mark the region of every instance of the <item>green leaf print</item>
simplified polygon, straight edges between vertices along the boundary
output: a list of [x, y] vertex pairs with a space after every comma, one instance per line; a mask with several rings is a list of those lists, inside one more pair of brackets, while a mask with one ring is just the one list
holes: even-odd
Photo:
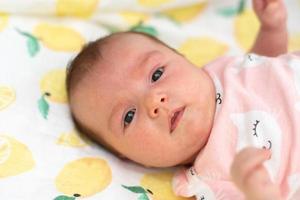
[[234, 15], [241, 14], [245, 9], [246, 4], [245, 0], [240, 0], [238, 6], [236, 7], [228, 7], [219, 9], [218, 12], [221, 15], [227, 17], [236, 16]]
[[239, 5], [237, 11], [238, 14], [242, 13], [245, 9], [246, 4], [245, 0], [240, 0]]
[[158, 34], [157, 30], [154, 27], [150, 26], [143, 25], [143, 22], [139, 22], [138, 24], [130, 28], [130, 31], [142, 32], [153, 36], [156, 37]]
[[75, 200], [76, 197], [71, 197], [62, 195], [57, 197], [53, 200]]
[[27, 37], [27, 45], [28, 51], [31, 57], [35, 56], [38, 53], [40, 48], [39, 45], [38, 41], [34, 38], [29, 37], [28, 39]]
[[131, 192], [138, 193], [146, 194], [147, 192], [143, 187], [137, 186], [128, 186], [122, 185], [122, 187], [124, 187], [126, 189], [130, 190]]
[[159, 13], [154, 13], [154, 17], [159, 18], [164, 18], [175, 24], [176, 26], [180, 26], [181, 24], [181, 23], [172, 17], [169, 16], [165, 14]]
[[110, 33], [120, 32], [121, 30], [121, 29], [117, 27], [112, 25], [104, 24], [101, 23], [101, 27], [102, 26], [107, 29]]
[[47, 119], [48, 114], [49, 110], [49, 105], [45, 98], [45, 93], [38, 101], [38, 107], [40, 112], [45, 119]]
[[150, 200], [146, 194], [143, 194], [139, 196], [138, 199], [139, 200]]
[[16, 28], [16, 31], [27, 38], [27, 43], [26, 41], [28, 51], [30, 56], [32, 57], [36, 55], [39, 51], [40, 50], [40, 46], [37, 38], [31, 34], [20, 30], [21, 29]]
[[236, 15], [237, 11], [237, 9], [232, 7], [226, 7], [228, 8], [223, 8], [218, 10], [218, 13], [223, 16], [228, 17], [230, 17]]
[[73, 197], [71, 197], [64, 195], [57, 196], [54, 200], [75, 200], [77, 196], [78, 197], [82, 196], [79, 194], [74, 194]]

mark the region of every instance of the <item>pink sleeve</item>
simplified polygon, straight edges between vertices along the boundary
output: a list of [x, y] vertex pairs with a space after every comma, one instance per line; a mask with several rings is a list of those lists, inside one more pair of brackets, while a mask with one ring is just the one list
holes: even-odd
[[206, 180], [198, 176], [197, 175], [193, 168], [178, 171], [175, 175], [173, 179], [173, 189], [176, 195], [186, 197], [190, 197], [195, 196], [197, 200], [221, 200], [225, 199], [232, 200], [230, 199], [238, 200], [242, 200], [244, 199], [243, 195], [235, 186], [231, 181], [215, 180]]

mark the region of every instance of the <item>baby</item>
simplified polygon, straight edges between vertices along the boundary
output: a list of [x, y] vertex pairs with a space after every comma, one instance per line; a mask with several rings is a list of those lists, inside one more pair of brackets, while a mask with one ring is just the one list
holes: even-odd
[[200, 200], [225, 199], [273, 199], [300, 198], [299, 190], [300, 186], [300, 160], [296, 154], [300, 149], [299, 127], [300, 121], [300, 75], [300, 54], [288, 54], [274, 57], [287, 52], [286, 10], [282, 0], [253, 0], [254, 9], [261, 23], [261, 28], [250, 54], [236, 57], [223, 57], [201, 68], [196, 67], [182, 55], [155, 38], [142, 33], [130, 32], [116, 33], [91, 43], [83, 49], [73, 61], [68, 71], [67, 86], [71, 110], [78, 127], [92, 138], [116, 154], [146, 166], [163, 167], [192, 164], [191, 168], [178, 172], [173, 181], [175, 193], [184, 196], [195, 196]]

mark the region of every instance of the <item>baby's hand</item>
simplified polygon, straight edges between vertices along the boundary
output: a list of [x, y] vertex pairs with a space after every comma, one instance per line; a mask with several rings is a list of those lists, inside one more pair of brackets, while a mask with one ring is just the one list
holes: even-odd
[[283, 0], [253, 0], [253, 8], [261, 23], [261, 27], [264, 29], [271, 30], [286, 28], [287, 12]]
[[247, 200], [277, 200], [281, 199], [280, 191], [277, 185], [272, 182], [268, 173], [266, 169], [263, 165], [263, 162], [269, 159], [272, 153], [269, 150], [259, 149], [251, 147], [248, 147], [239, 152], [235, 157], [233, 163], [231, 167], [231, 172], [233, 181], [242, 192], [244, 193]]

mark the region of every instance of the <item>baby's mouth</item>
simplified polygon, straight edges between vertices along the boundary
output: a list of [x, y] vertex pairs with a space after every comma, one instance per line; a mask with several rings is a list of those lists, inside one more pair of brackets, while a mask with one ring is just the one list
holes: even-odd
[[182, 117], [185, 110], [185, 107], [181, 107], [177, 109], [176, 109], [172, 112], [169, 124], [170, 124], [170, 132], [172, 133], [178, 125], [181, 118]]

